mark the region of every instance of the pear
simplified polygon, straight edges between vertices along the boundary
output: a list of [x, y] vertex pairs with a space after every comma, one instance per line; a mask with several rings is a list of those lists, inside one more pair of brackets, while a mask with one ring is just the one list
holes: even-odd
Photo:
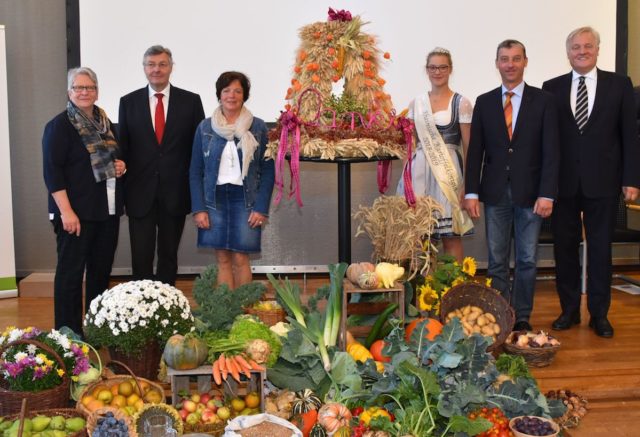
[[66, 437], [67, 433], [67, 432], [59, 430], [53, 430], [52, 433], [51, 437]]
[[46, 416], [38, 415], [39, 416], [35, 416], [32, 420], [32, 431], [37, 432], [39, 432], [45, 430], [51, 421], [51, 418]]
[[77, 432], [85, 428], [86, 424], [85, 420], [83, 418], [79, 417], [76, 417], [72, 418], [66, 419], [65, 428], [66, 431], [75, 432]]
[[56, 416], [51, 419], [51, 420], [49, 424], [49, 429], [54, 430], [64, 430], [65, 428], [65, 418], [62, 416]]

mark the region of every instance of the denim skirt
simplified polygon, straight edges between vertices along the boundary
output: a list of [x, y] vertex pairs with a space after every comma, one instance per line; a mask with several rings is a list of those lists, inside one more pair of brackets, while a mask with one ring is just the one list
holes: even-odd
[[219, 249], [245, 253], [253, 253], [260, 252], [261, 234], [261, 227], [251, 228], [248, 221], [251, 210], [247, 209], [245, 205], [244, 191], [243, 186], [231, 184], [216, 185], [216, 193], [215, 197], [216, 207], [208, 210], [210, 229], [198, 229], [198, 247]]

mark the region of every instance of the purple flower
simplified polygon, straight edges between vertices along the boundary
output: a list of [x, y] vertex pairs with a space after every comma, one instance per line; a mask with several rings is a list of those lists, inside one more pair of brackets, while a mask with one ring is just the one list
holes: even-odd
[[328, 13], [328, 21], [352, 21], [352, 16], [350, 12], [346, 10], [334, 10], [333, 8], [329, 8]]

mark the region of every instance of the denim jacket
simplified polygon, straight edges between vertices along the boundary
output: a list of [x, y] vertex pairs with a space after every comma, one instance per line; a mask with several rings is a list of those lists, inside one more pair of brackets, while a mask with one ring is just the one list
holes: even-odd
[[[206, 118], [199, 124], [194, 137], [189, 175], [190, 183], [192, 214], [216, 208], [215, 194], [221, 156], [227, 140], [219, 136], [213, 131], [210, 118]], [[264, 157], [268, 140], [266, 126], [262, 119], [254, 117], [250, 130], [259, 143], [249, 167], [247, 175], [243, 180], [244, 195], [246, 208], [260, 213], [264, 215], [268, 214], [274, 183], [275, 164], [273, 160], [265, 160]], [[239, 158], [242, 164], [242, 151], [238, 149]], [[234, 138], [237, 145], [238, 139]]]

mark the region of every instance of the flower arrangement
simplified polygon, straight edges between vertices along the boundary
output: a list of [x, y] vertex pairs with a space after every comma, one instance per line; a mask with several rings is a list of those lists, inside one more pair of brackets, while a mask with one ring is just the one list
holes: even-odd
[[[477, 266], [474, 258], [470, 257], [464, 258], [463, 263], [458, 263], [454, 257], [450, 255], [442, 255], [437, 257], [437, 262], [434, 271], [425, 277], [416, 287], [418, 308], [420, 311], [427, 312], [434, 316], [439, 315], [440, 309], [440, 304], [442, 299], [451, 288], [455, 286], [466, 282], [473, 281], [476, 273]], [[491, 286], [491, 280], [489, 277], [485, 282], [487, 286]]]
[[141, 355], [147, 342], [155, 340], [163, 345], [173, 334], [184, 334], [194, 329], [194, 321], [188, 300], [181, 291], [167, 284], [149, 280], [141, 280], [122, 283], [106, 291], [92, 301], [84, 320], [84, 332], [88, 341], [97, 346], [111, 347], [124, 354]]
[[86, 345], [74, 342], [66, 336], [55, 330], [44, 332], [34, 327], [20, 329], [12, 326], [5, 329], [0, 336], [0, 347], [6, 347], [0, 358], [0, 367], [4, 380], [4, 385], [11, 391], [39, 391], [53, 388], [61, 384], [65, 371], [51, 354], [34, 344], [16, 344], [7, 347], [10, 343], [20, 340], [33, 340], [45, 344], [58, 354], [70, 375], [71, 380], [77, 381], [79, 375], [89, 369], [89, 350]]

